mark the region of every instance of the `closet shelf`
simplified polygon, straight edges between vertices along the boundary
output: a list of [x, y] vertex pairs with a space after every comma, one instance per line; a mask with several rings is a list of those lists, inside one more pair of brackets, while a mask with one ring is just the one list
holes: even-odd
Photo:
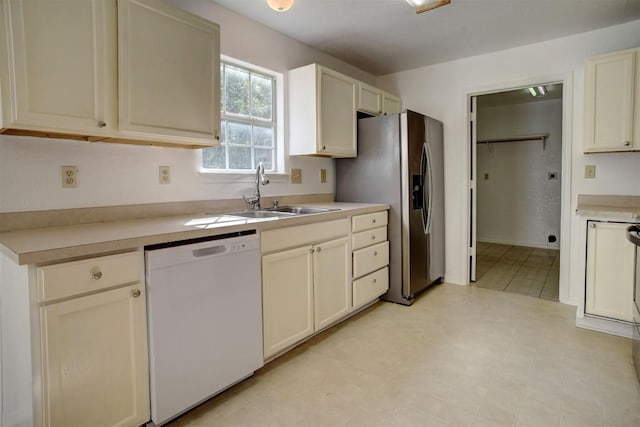
[[477, 142], [478, 144], [483, 143], [487, 144], [509, 142], [535, 141], [542, 141], [542, 151], [545, 151], [546, 145], [546, 140], [550, 134], [546, 133], [545, 134], [541, 134], [520, 136], [504, 138], [486, 139], [478, 139]]

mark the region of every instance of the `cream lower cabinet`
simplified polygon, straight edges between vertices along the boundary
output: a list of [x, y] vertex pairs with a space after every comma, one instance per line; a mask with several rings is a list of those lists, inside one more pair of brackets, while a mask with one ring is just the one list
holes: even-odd
[[[140, 253], [131, 253], [38, 268], [38, 289], [40, 304], [42, 395], [42, 426], [138, 426], [149, 420], [149, 393], [145, 291], [144, 283], [140, 281], [142, 261]], [[69, 295], [69, 289], [86, 294], [81, 296]], [[87, 290], [98, 292], [86, 295]]]
[[626, 239], [626, 229], [630, 224], [593, 221], [588, 221], [587, 236], [586, 283], [585, 313], [625, 321], [633, 321], [633, 290], [634, 268], [634, 245]]
[[387, 211], [355, 216], [352, 219], [353, 279], [353, 307], [357, 308], [365, 305], [375, 300], [388, 291], [389, 285], [389, 243], [387, 239], [387, 226], [388, 220]]
[[262, 253], [264, 357], [268, 358], [280, 352], [347, 315], [351, 308], [350, 273], [348, 223], [346, 219], [267, 231], [262, 233]]

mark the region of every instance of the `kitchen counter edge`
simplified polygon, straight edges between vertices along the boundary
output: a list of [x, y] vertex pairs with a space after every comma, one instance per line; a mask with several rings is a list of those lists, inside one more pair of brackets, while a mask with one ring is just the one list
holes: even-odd
[[321, 207], [339, 209], [322, 213], [283, 217], [273, 220], [255, 221], [247, 220], [205, 228], [199, 228], [193, 223], [203, 219], [219, 217], [224, 213], [183, 215], [158, 218], [128, 220], [13, 231], [0, 233], [0, 248], [2, 252], [19, 265], [43, 265], [78, 259], [95, 257], [115, 253], [135, 250], [151, 245], [199, 238], [254, 229], [258, 232], [273, 229], [333, 220], [390, 209], [388, 204], [350, 203], [337, 202], [337, 203], [303, 204], [299, 206]]

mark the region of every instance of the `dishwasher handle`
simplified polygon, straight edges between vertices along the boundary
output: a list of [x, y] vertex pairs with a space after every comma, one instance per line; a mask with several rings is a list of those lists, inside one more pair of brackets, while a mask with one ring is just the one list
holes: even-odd
[[196, 249], [192, 251], [193, 256], [196, 258], [222, 254], [227, 252], [227, 246], [223, 245], [218, 245], [202, 248]]

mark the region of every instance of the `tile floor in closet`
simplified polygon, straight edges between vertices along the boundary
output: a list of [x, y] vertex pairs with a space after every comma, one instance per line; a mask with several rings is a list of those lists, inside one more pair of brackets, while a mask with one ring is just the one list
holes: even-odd
[[526, 295], [558, 301], [559, 297], [559, 250], [537, 248], [481, 242], [477, 242], [476, 281], [473, 285], [485, 288]]
[[265, 366], [252, 377], [174, 421], [171, 426], [508, 426], [640, 426], [640, 387], [633, 369], [630, 340], [575, 327], [575, 308], [548, 300], [476, 287], [441, 284], [429, 290], [411, 307], [382, 302], [318, 336]]

